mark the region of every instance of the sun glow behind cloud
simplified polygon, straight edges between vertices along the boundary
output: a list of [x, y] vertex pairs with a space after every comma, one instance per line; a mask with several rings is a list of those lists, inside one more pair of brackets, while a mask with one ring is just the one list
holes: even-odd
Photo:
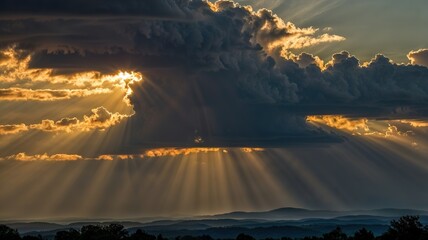
[[[1, 106], [0, 111], [10, 113], [0, 118], [0, 130], [2, 158], [21, 160], [59, 160], [62, 156], [66, 160], [77, 160], [86, 158], [75, 154], [68, 154], [68, 152], [76, 152], [76, 149], [86, 149], [82, 152], [91, 153], [97, 150], [104, 140], [95, 132], [104, 131], [106, 135], [115, 134], [104, 139], [123, 138], [125, 128], [123, 122], [133, 115], [133, 110], [129, 103], [128, 97], [132, 92], [131, 85], [143, 80], [142, 74], [138, 72], [115, 70], [114, 74], [108, 74], [92, 71], [73, 73], [61, 73], [49, 68], [31, 68], [30, 63], [33, 56], [16, 48], [16, 46], [1, 51], [0, 72], [0, 98]], [[110, 133], [109, 128], [122, 124]], [[41, 153], [49, 151], [50, 155]], [[27, 155], [23, 152], [32, 153]]]

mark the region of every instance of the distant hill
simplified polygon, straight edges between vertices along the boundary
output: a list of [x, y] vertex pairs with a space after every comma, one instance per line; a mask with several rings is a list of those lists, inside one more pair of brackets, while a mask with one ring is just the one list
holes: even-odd
[[193, 218], [182, 219], [160, 220], [148, 222], [130, 221], [111, 221], [113, 220], [101, 221], [97, 220], [91, 221], [87, 219], [70, 223], [28, 222], [0, 222], [18, 230], [21, 234], [28, 235], [41, 235], [47, 239], [52, 239], [56, 232], [60, 230], [66, 230], [71, 228], [78, 229], [85, 225], [107, 225], [111, 223], [118, 223], [124, 226], [130, 233], [134, 232], [138, 229], [142, 229], [151, 234], [159, 234], [171, 238], [178, 236], [191, 235], [195, 236], [202, 235], [209, 235], [215, 238], [234, 238], [240, 233], [244, 232], [260, 239], [271, 237], [274, 238], [286, 237], [297, 238], [310, 235], [314, 235], [319, 236], [339, 226], [348, 234], [352, 234], [363, 227], [367, 228], [377, 234], [385, 232], [389, 225], [390, 221], [405, 215], [419, 215], [420, 219], [423, 224], [428, 224], [428, 211], [405, 209], [383, 209], [352, 211], [342, 211], [312, 210], [296, 208], [281, 208], [275, 210], [260, 212], [234, 212], [223, 214], [208, 216], [201, 216]]
[[299, 208], [282, 208], [273, 210], [260, 212], [234, 212], [210, 216], [208, 217], [213, 218], [219, 218], [242, 219], [287, 219], [289, 220], [294, 219], [317, 218], [329, 218], [345, 216], [369, 215], [370, 216], [397, 217], [405, 215], [428, 215], [428, 211], [408, 209], [378, 209], [370, 210], [348, 211], [340, 211], [318, 210], [311, 210]]

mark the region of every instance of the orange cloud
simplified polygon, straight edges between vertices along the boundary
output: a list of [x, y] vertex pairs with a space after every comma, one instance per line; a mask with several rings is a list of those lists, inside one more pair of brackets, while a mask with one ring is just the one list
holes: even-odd
[[28, 127], [24, 124], [14, 124], [12, 125], [0, 125], [0, 135], [16, 134], [22, 132], [27, 131], [28, 129]]
[[286, 41], [286, 45], [288, 49], [299, 49], [311, 46], [317, 45], [322, 43], [337, 42], [346, 40], [347, 39], [343, 37], [338, 35], [325, 34], [320, 35], [322, 36], [315, 36], [317, 37], [312, 36], [298, 35], [289, 39]]
[[132, 116], [130, 115], [109, 112], [105, 107], [99, 107], [91, 110], [92, 114], [83, 116], [83, 120], [80, 120], [75, 117], [71, 118], [63, 118], [57, 121], [52, 120], [48, 119], [42, 120], [40, 123], [27, 125], [26, 124], [4, 125], [0, 125], [0, 135], [15, 134], [33, 129], [34, 130], [38, 130], [46, 132], [58, 132], [87, 131], [98, 129], [99, 130], [104, 130], [119, 123], [125, 118]]
[[[28, 155], [25, 153], [20, 153], [8, 156], [0, 159], [1, 160], [33, 161], [61, 161], [84, 160], [98, 160], [105, 161], [124, 160], [139, 159], [148, 158], [163, 157], [172, 156], [172, 157], [181, 155], [185, 156], [193, 154], [203, 153], [205, 154], [209, 153], [220, 152], [226, 154], [228, 153], [230, 149], [222, 148], [159, 148], [155, 149], [150, 149], [145, 151], [141, 154], [121, 155], [101, 155], [95, 158], [88, 158], [73, 154], [60, 154], [48, 155], [47, 153], [41, 154], [32, 155]], [[266, 150], [262, 148], [249, 148], [237, 148], [237, 150], [245, 153], [260, 152]]]
[[247, 153], [256, 152], [260, 152], [266, 150], [263, 148], [240, 148], [241, 151]]
[[[306, 119], [308, 122], [326, 125], [333, 128], [343, 130], [350, 132], [355, 135], [373, 136], [384, 137], [388, 137], [397, 136], [406, 137], [414, 133], [410, 131], [404, 131], [400, 130], [397, 126], [392, 124], [392, 123], [397, 121], [386, 121], [374, 120], [370, 121], [370, 128], [369, 125], [369, 120], [365, 118], [350, 119], [340, 115], [320, 115], [316, 116], [308, 116]], [[403, 122], [403, 120], [398, 120], [398, 122]]]
[[370, 130], [367, 124], [368, 120], [367, 118], [353, 119], [347, 118], [343, 116], [339, 115], [320, 115], [316, 116], [307, 116], [306, 120], [309, 122], [325, 124], [325, 125], [338, 129], [342, 129], [347, 130], [352, 132], [360, 130], [367, 132]]
[[30, 125], [29, 129], [35, 129], [43, 131], [52, 132], [63, 131], [67, 132], [78, 131], [88, 131], [96, 129], [103, 130], [115, 125], [125, 118], [129, 117], [130, 115], [109, 112], [105, 107], [99, 107], [91, 110], [92, 115], [84, 115], [82, 122], [76, 118], [64, 118], [60, 120], [56, 121], [50, 120], [42, 120], [42, 122], [38, 124], [34, 124]]
[[104, 89], [100, 88], [94, 89], [64, 89], [60, 90], [48, 89], [38, 89], [36, 90], [20, 88], [8, 88], [6, 89], [0, 89], [0, 100], [17, 101], [25, 101], [29, 100], [36, 101], [48, 101], [63, 100], [72, 98], [77, 97], [83, 97], [91, 95], [108, 93], [112, 91], [109, 89]]
[[[6, 83], [10, 85], [22, 84], [23, 82], [32, 89], [14, 87], [0, 89], [0, 100], [21, 101], [25, 100], [44, 101], [49, 101], [67, 99], [75, 97], [83, 97], [96, 94], [110, 93], [115, 89], [120, 89], [125, 93], [124, 102], [130, 105], [127, 97], [132, 93], [132, 89], [128, 86], [136, 82], [142, 81], [143, 77], [141, 73], [137, 72], [132, 72], [120, 71], [116, 74], [102, 74], [97, 71], [91, 71], [60, 75], [55, 72], [54, 69], [44, 68], [43, 69], [31, 68], [29, 66], [32, 56], [13, 47], [0, 51], [0, 68], [2, 71], [0, 74], [0, 83]], [[35, 89], [40, 82], [49, 84], [51, 89]], [[72, 88], [77, 87], [77, 89]]]
[[412, 120], [398, 120], [399, 122], [407, 124], [413, 127], [420, 128], [424, 127], [428, 127], [428, 122], [424, 121]]
[[159, 149], [155, 149], [147, 150], [143, 155], [147, 157], [153, 157], [172, 156], [183, 155], [187, 155], [195, 153], [201, 153], [218, 152], [222, 149], [219, 148], [157, 148]]
[[19, 154], [12, 155], [5, 158], [2, 160], [7, 160], [28, 161], [65, 161], [82, 160], [83, 158], [82, 156], [73, 154], [60, 154], [48, 155], [47, 153], [41, 154], [32, 155], [28, 155], [25, 153], [17, 153]]
[[[135, 159], [150, 158], [157, 157], [176, 156], [183, 155], [185, 156], [193, 154], [204, 153], [211, 153], [215, 152], [228, 153], [230, 149], [222, 148], [157, 148], [155, 149], [150, 149], [145, 151], [141, 154], [133, 155], [100, 155], [96, 160], [124, 160]], [[265, 150], [262, 148], [253, 148], [247, 147], [249, 148], [239, 148], [240, 151], [247, 153], [258, 152]]]

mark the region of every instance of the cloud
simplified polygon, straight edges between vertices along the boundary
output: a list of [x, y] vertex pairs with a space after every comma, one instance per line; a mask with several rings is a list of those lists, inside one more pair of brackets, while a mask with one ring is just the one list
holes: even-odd
[[[134, 82], [141, 81], [143, 77], [141, 73], [130, 71], [118, 71], [115, 69], [113, 74], [104, 74], [93, 70], [81, 72], [70, 72], [58, 70], [55, 66], [49, 66], [52, 68], [32, 68], [29, 64], [35, 56], [18, 49], [15, 46], [0, 50], [0, 55], [6, 56], [4, 61], [0, 61], [0, 84], [7, 86], [12, 86], [10, 92], [16, 91], [31, 91], [24, 89], [20, 90], [16, 85], [23, 85], [37, 88], [41, 85], [49, 85], [56, 89], [42, 89], [33, 92], [44, 92], [42, 91], [57, 93], [70, 91], [72, 95], [88, 95], [92, 93], [102, 92], [119, 88], [128, 91], [128, 84]], [[79, 87], [75, 90], [71, 89], [57, 89], [65, 87], [74, 88]], [[91, 62], [87, 62], [89, 67]], [[8, 89], [3, 89], [6, 93]], [[21, 96], [26, 94], [17, 94]], [[77, 93], [82, 91], [82, 94]]]
[[100, 88], [94, 89], [64, 89], [60, 90], [48, 89], [35, 89], [37, 90], [18, 88], [9, 88], [7, 89], [0, 89], [0, 100], [15, 101], [53, 101], [69, 99], [77, 97], [84, 97], [92, 95], [109, 93], [112, 91], [109, 89], [104, 89]]
[[28, 130], [28, 126], [27, 126], [24, 124], [12, 124], [10, 125], [0, 125], [0, 135], [4, 135], [15, 134], [22, 132], [24, 132]]
[[313, 64], [317, 66], [318, 68], [323, 69], [324, 67], [324, 61], [322, 60], [318, 57], [311, 54], [306, 53], [302, 53], [298, 55], [293, 54], [289, 52], [283, 52], [281, 56], [287, 59], [291, 59], [294, 62], [298, 64], [300, 68], [305, 68]]
[[124, 119], [129, 117], [129, 115], [122, 114], [118, 113], [112, 113], [103, 107], [99, 107], [91, 110], [92, 114], [90, 115], [84, 115], [81, 121], [76, 118], [63, 118], [57, 121], [49, 120], [42, 120], [42, 122], [38, 124], [32, 124], [28, 127], [31, 129], [35, 129], [47, 132], [55, 132], [62, 131], [66, 132], [79, 131], [88, 131], [96, 129], [103, 130], [108, 128], [117, 124]]
[[[254, 10], [250, 7], [242, 6], [231, 1], [174, 1], [160, 0], [156, 3], [144, 3], [132, 10], [133, 2], [108, 0], [102, 10], [90, 3], [73, 2], [67, 10], [61, 2], [50, 7], [38, 6], [33, 14], [13, 2], [4, 8], [5, 13], [15, 11], [20, 12], [27, 17], [4, 17], [0, 22], [0, 45], [7, 46], [14, 44], [17, 58], [25, 59], [29, 70], [51, 70], [50, 74], [66, 72], [69, 76], [91, 72], [106, 76], [119, 69], [137, 72], [144, 76], [144, 81], [131, 81], [121, 85], [127, 87], [127, 100], [136, 113], [129, 119], [130, 136], [123, 144], [130, 149], [173, 147], [255, 147], [278, 146], [311, 142], [340, 141], [341, 138], [319, 129], [306, 121], [306, 116], [321, 115], [340, 115], [348, 119], [367, 118], [401, 119], [428, 115], [426, 104], [428, 97], [428, 68], [421, 66], [393, 64], [386, 56], [380, 54], [367, 63], [362, 63], [348, 52], [334, 54], [331, 61], [325, 64], [317, 57], [307, 53], [291, 54], [296, 50], [323, 43], [343, 41], [344, 37], [320, 31], [312, 27], [301, 28], [279, 17], [267, 9]], [[95, 126], [111, 126], [110, 121], [100, 121], [105, 114], [101, 111], [98, 117], [87, 117], [72, 126], [87, 122]], [[53, 120], [39, 124], [41, 129], [70, 129], [58, 125]], [[87, 10], [79, 13], [74, 4], [88, 4]], [[54, 13], [68, 13], [67, 17], [57, 18]], [[123, 6], [120, 12], [111, 6]], [[97, 84], [112, 83], [101, 79]], [[12, 24], [19, 26], [6, 28]]]
[[64, 0], [60, 3], [54, 0], [35, 0], [31, 1], [25, 0], [5, 0], [0, 2], [0, 12], [4, 14], [12, 14], [17, 15], [21, 14], [36, 15], [51, 15], [55, 16], [60, 15], [84, 15], [104, 15], [108, 16], [115, 15], [123, 15], [154, 16], [177, 17], [185, 15], [185, 7], [190, 4], [191, 1], [187, 0], [182, 0], [178, 1], [174, 0], [150, 0], [146, 1], [130, 0], [125, 1], [119, 0], [92, 1], [76, 0]]
[[411, 62], [411, 64], [424, 66], [428, 67], [428, 49], [422, 49], [415, 51], [411, 51], [407, 56], [408, 58]]
[[352, 132], [355, 131], [361, 130], [365, 131], [369, 131], [369, 127], [367, 125], [368, 119], [363, 118], [361, 119], [351, 119], [338, 115], [322, 115], [320, 116], [310, 116], [306, 117], [307, 121], [317, 123], [321, 123], [334, 128], [340, 129], [344, 129]]
[[13, 155], [2, 158], [2, 160], [6, 160], [27, 161], [69, 161], [82, 160], [83, 158], [82, 156], [74, 154], [58, 154], [48, 155], [47, 153], [41, 154], [32, 155], [28, 155], [25, 153], [20, 153]]
[[319, 115], [317, 116], [309, 116], [306, 118], [309, 123], [322, 126], [324, 125], [335, 129], [348, 132], [354, 135], [382, 137], [388, 138], [393, 136], [398, 137], [405, 137], [414, 136], [414, 131], [407, 129], [403, 129], [395, 123], [401, 123], [408, 124], [413, 127], [426, 127], [423, 122], [416, 122], [405, 120], [370, 120], [366, 118], [348, 118], [343, 116], [337, 115]]
[[[72, 154], [56, 154], [50, 155], [46, 153], [42, 154], [28, 155], [25, 153], [19, 153], [0, 158], [0, 160], [32, 161], [61, 161], [84, 160], [89, 160], [114, 161], [121, 160], [140, 160], [146, 158], [156, 158], [180, 156], [186, 156], [194, 154], [206, 154], [210, 153], [219, 152], [224, 154], [228, 153], [230, 149], [226, 148], [158, 148], [154, 149], [148, 149], [144, 150], [142, 154], [122, 155], [111, 155], [105, 154], [94, 158], [92, 157], [84, 157], [80, 155]], [[239, 151], [245, 153], [262, 152], [266, 150], [262, 148], [240, 148], [238, 149], [233, 149], [233, 151]]]
[[[124, 119], [129, 117], [129, 115], [122, 114], [118, 113], [112, 113], [103, 107], [99, 107], [91, 110], [92, 114], [88, 116], [85, 115], [84, 118], [83, 122], [79, 123], [82, 125], [82, 129], [86, 130], [86, 131], [94, 129], [105, 129], [117, 124]], [[61, 121], [60, 124], [62, 123]]]
[[420, 128], [428, 127], [428, 123], [427, 121], [419, 120], [399, 120], [399, 122], [403, 123], [408, 124], [413, 127]]
[[39, 123], [35, 124], [30, 124], [0, 125], [0, 135], [15, 134], [31, 130], [37, 130], [45, 132], [65, 132], [69, 133], [77, 131], [83, 132], [87, 131], [96, 130], [104, 130], [118, 124], [124, 119], [130, 117], [130, 115], [109, 112], [105, 107], [99, 107], [91, 110], [91, 115], [84, 115], [82, 120], [77, 119], [76, 117], [70, 118], [63, 118], [56, 121], [48, 119], [43, 120]]
[[[190, 57], [182, 56], [191, 54], [194, 61], [200, 64], [216, 61], [220, 52], [231, 51], [235, 46], [239, 51], [257, 49], [258, 44], [268, 50], [275, 47], [284, 48], [293, 48], [333, 41], [342, 41], [341, 37], [325, 34], [318, 36], [317, 29], [310, 28], [299, 28], [290, 22], [286, 22], [267, 9], [255, 11], [249, 7], [244, 7], [229, 1], [219, 1], [212, 4], [204, 1], [186, 1], [160, 0], [155, 3], [139, 3], [140, 7], [132, 8], [133, 2], [127, 1], [102, 3], [103, 8], [95, 7], [102, 12], [111, 10], [111, 15], [105, 14], [104, 18], [100, 18], [96, 11], [83, 17], [55, 18], [56, 14], [61, 13], [60, 9], [72, 11], [73, 7], [83, 3], [84, 9], [91, 9], [93, 3], [69, 1], [54, 4], [55, 7], [38, 12], [37, 9], [49, 8], [45, 5], [34, 7], [32, 18], [6, 17], [0, 21], [0, 32], [4, 37], [0, 39], [0, 46], [15, 45], [24, 51], [36, 51], [30, 63], [31, 68], [48, 68], [67, 69], [71, 71], [81, 71], [89, 68], [104, 71], [120, 69], [167, 66], [189, 63]], [[113, 18], [117, 9], [110, 8], [108, 4], [121, 5], [120, 9], [123, 14], [131, 14], [135, 10], [140, 8], [151, 9], [146, 13], [157, 14], [160, 18], [144, 18], [144, 14], [131, 17]], [[164, 7], [167, 12], [177, 12], [172, 15], [181, 15], [185, 12], [184, 17], [163, 19], [153, 8], [160, 9]], [[24, 12], [27, 7], [11, 2], [12, 8], [5, 7], [3, 11]], [[166, 55], [171, 58], [168, 62], [162, 55]], [[44, 13], [50, 17], [44, 18], [40, 13]], [[20, 27], [9, 27], [12, 25]], [[77, 9], [82, 10], [82, 6]]]

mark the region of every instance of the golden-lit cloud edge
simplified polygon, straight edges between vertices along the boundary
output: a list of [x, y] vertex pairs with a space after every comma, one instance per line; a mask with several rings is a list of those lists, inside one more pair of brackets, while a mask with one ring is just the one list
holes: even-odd
[[54, 154], [50, 155], [46, 153], [41, 154], [29, 155], [23, 152], [0, 158], [0, 160], [28, 161], [65, 161], [88, 160], [114, 161], [117, 160], [135, 160], [147, 158], [169, 157], [184, 156], [198, 154], [219, 153], [226, 154], [230, 151], [238, 151], [249, 154], [251, 153], [262, 152], [266, 150], [262, 148], [253, 148], [247, 147], [245, 148], [163, 148], [149, 149], [144, 151], [140, 154], [122, 155], [101, 155], [97, 157], [93, 158], [89, 158], [76, 154]]
[[315, 125], [323, 126], [327, 126], [331, 128], [347, 132], [353, 135], [370, 136], [388, 137], [393, 136], [408, 136], [413, 134], [413, 132], [406, 130], [402, 130], [398, 127], [396, 123], [400, 123], [405, 124], [412, 128], [421, 128], [428, 127], [428, 122], [417, 120], [371, 120], [367, 118], [351, 118], [340, 115], [314, 115], [312, 116], [307, 116], [306, 119], [307, 122]]
[[34, 90], [32, 89], [18, 88], [12, 87], [14, 88], [6, 88], [0, 89], [0, 101], [49, 101], [64, 100], [79, 97], [83, 97], [100, 94], [110, 93], [113, 90], [104, 88], [88, 89], [38, 89]]
[[18, 134], [19, 133], [31, 130], [37, 130], [45, 132], [68, 132], [79, 131], [104, 130], [119, 123], [124, 119], [130, 117], [131, 115], [110, 112], [105, 108], [101, 106], [97, 108], [92, 109], [90, 115], [84, 115], [82, 121], [75, 117], [69, 118], [63, 118], [57, 121], [48, 119], [43, 120], [39, 123], [35, 124], [22, 124], [0, 125], [0, 135]]

